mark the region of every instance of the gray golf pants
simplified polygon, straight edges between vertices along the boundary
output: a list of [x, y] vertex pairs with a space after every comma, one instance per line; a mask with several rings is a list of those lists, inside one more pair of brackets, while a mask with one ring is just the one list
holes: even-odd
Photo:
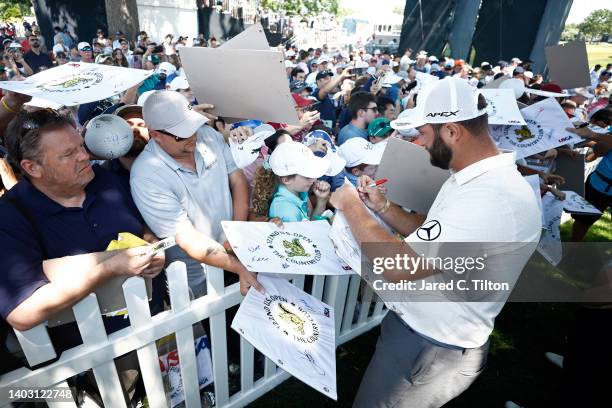
[[466, 390], [483, 370], [486, 364], [489, 342], [478, 348], [470, 349], [454, 349], [436, 344], [416, 333], [399, 318], [393, 311], [389, 311], [381, 325], [381, 333], [377, 343], [375, 352], [364, 375], [353, 406], [359, 408], [392, 407], [413, 408], [440, 407]]

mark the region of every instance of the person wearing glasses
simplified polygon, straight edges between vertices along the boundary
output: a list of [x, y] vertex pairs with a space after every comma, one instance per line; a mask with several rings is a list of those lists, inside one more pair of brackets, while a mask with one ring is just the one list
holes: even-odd
[[378, 115], [378, 106], [376, 102], [376, 98], [371, 92], [357, 92], [351, 96], [348, 106], [349, 111], [351, 115], [351, 122], [341, 129], [338, 136], [338, 145], [341, 145], [348, 140], [352, 138], [359, 137], [368, 140], [368, 126]]
[[33, 33], [29, 38], [29, 42], [32, 49], [23, 56], [23, 57], [34, 73], [37, 73], [44, 69], [52, 68], [53, 64], [50, 58], [42, 49], [42, 45], [40, 41], [40, 37]]
[[143, 117], [149, 133], [150, 139], [146, 147], [133, 163], [130, 173], [130, 184], [134, 200], [143, 217], [158, 238], [175, 237], [178, 245], [165, 252], [169, 262], [180, 260], [186, 263], [189, 287], [196, 297], [206, 295], [206, 274], [209, 265], [239, 274], [241, 293], [245, 295], [250, 286], [263, 290], [254, 275], [233, 255], [226, 252], [223, 245], [226, 241], [221, 225], [221, 220], [232, 220], [247, 221], [249, 208], [247, 179], [236, 165], [223, 136], [211, 127], [203, 125], [209, 120], [193, 108], [185, 97], [177, 92], [164, 90], [152, 93], [143, 104]]
[[10, 43], [5, 52], [4, 59], [4, 63], [11, 71], [11, 76], [20, 76], [18, 75], [29, 76], [34, 73], [32, 69], [29, 65], [25, 60], [22, 51], [21, 45], [17, 42]]
[[[8, 191], [0, 202], [0, 267], [3, 272], [0, 276], [0, 344], [4, 344], [3, 331], [7, 323], [15, 329], [24, 331], [46, 321], [57, 312], [70, 307], [112, 278], [134, 276], [157, 277], [166, 261], [163, 254], [152, 256], [145, 247], [106, 252], [107, 245], [122, 232], [129, 232], [150, 242], [156, 240], [143, 222], [133, 202], [128, 188], [117, 176], [96, 165], [92, 166], [82, 137], [72, 120], [51, 110], [46, 109], [33, 112], [21, 111], [9, 124], [6, 133], [6, 144], [10, 165], [23, 175], [18, 183]], [[81, 343], [76, 324], [68, 323], [49, 329], [54, 344], [60, 352]], [[124, 318], [104, 317], [107, 329], [110, 333], [128, 325]], [[0, 372], [5, 368], [4, 353], [0, 350], [3, 365]]]
[[90, 63], [94, 63], [93, 54], [93, 50], [90, 44], [86, 42], [80, 42], [77, 47], [80, 62]]

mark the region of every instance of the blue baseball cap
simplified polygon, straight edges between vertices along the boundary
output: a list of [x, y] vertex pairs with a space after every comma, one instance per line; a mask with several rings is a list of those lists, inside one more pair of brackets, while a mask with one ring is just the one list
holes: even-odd
[[[327, 141], [332, 151], [334, 152], [336, 151], [336, 147], [333, 142], [329, 134], [322, 130], [314, 130], [306, 135], [303, 140], [303, 142], [307, 147], [315, 143], [317, 139], [322, 139]], [[314, 154], [320, 157], [324, 157], [325, 154], [321, 152], [317, 152]]]
[[254, 129], [262, 125], [264, 123], [263, 122], [259, 120], [251, 119], [252, 120], [247, 120], [233, 123], [231, 126], [231, 130], [233, 130], [239, 127], [241, 127], [246, 126], [251, 128]]

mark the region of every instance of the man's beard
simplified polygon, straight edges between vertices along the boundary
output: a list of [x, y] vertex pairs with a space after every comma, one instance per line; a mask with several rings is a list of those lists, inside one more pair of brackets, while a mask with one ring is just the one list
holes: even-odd
[[452, 158], [452, 150], [446, 145], [442, 139], [438, 129], [433, 127], [434, 133], [434, 141], [431, 148], [427, 149], [430, 154], [430, 163], [434, 166], [447, 170], [449, 169], [450, 162]]

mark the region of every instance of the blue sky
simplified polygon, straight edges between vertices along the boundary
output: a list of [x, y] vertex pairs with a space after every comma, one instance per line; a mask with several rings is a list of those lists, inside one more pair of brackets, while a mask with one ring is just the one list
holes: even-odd
[[[612, 9], [612, 0], [574, 0], [568, 18], [567, 23], [579, 23], [594, 10], [603, 8]], [[376, 4], [376, 8], [381, 11], [390, 12], [397, 6], [404, 6], [406, 1], [400, 0], [378, 0], [374, 3], [371, 0], [341, 0], [341, 6], [345, 8], [350, 9], [356, 13], [367, 11], [372, 9], [373, 5]]]

